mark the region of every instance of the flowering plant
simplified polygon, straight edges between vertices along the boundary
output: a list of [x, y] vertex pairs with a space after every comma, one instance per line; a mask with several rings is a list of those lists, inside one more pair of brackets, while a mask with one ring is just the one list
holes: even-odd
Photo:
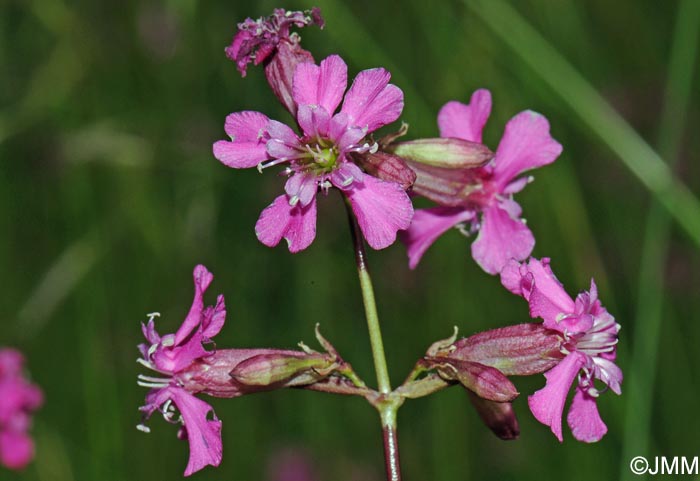
[[[305, 250], [316, 238], [317, 194], [339, 193], [346, 205], [377, 380], [377, 389], [369, 387], [316, 328], [316, 336], [324, 351], [317, 352], [302, 344], [300, 350], [219, 348], [211, 341], [223, 326], [227, 312], [221, 295], [214, 306], [204, 307], [203, 295], [214, 277], [203, 265], [194, 269], [195, 295], [190, 311], [176, 333], [161, 336], [155, 331], [154, 313], [142, 330], [147, 342], [141, 345], [139, 362], [159, 376], [139, 375], [139, 384], [151, 388], [141, 409], [145, 420], [158, 410], [168, 422], [182, 424], [179, 435], [190, 443], [190, 456], [184, 475], [221, 463], [223, 450], [221, 432], [223, 424], [196, 394], [230, 398], [260, 391], [294, 388], [358, 396], [377, 408], [383, 430], [387, 480], [401, 480], [396, 415], [403, 403], [455, 385], [462, 386], [484, 423], [501, 439], [517, 439], [520, 430], [512, 402], [520, 393], [510, 377], [544, 374], [547, 384], [528, 398], [531, 413], [562, 441], [562, 418], [568, 390], [579, 376], [567, 420], [575, 438], [585, 442], [599, 441], [608, 430], [598, 412], [596, 400], [607, 387], [619, 395], [623, 374], [615, 362], [619, 325], [599, 301], [596, 285], [572, 299], [553, 274], [548, 259], [531, 258], [536, 239], [513, 196], [533, 180], [523, 173], [555, 162], [563, 147], [552, 137], [546, 117], [530, 110], [515, 115], [507, 124], [495, 152], [482, 144], [482, 131], [491, 111], [491, 93], [484, 89], [475, 91], [469, 104], [450, 101], [437, 114], [441, 137], [406, 140], [407, 126], [378, 138], [377, 130], [398, 120], [404, 107], [403, 93], [383, 67], [359, 71], [348, 89], [348, 66], [339, 55], [331, 55], [317, 63], [291, 27], [325, 26], [319, 10], [288, 12], [277, 8], [271, 16], [243, 21], [226, 52], [244, 77], [250, 64], [262, 65], [270, 88], [295, 121], [293, 127], [251, 110], [231, 113], [223, 125], [229, 139], [214, 142], [213, 154], [222, 164], [235, 169], [284, 166], [285, 191], [263, 210], [254, 228], [259, 241], [272, 248], [285, 238], [290, 252]], [[459, 339], [457, 334], [432, 343], [400, 386], [391, 387], [373, 288], [366, 260], [365, 242], [375, 249], [387, 248], [400, 236], [407, 249], [410, 268], [414, 268], [430, 245], [453, 226], [474, 239], [471, 256], [487, 274], [499, 275], [504, 288], [528, 301], [530, 316], [543, 321], [499, 327]], [[437, 205], [414, 211], [412, 200], [422, 196]]]

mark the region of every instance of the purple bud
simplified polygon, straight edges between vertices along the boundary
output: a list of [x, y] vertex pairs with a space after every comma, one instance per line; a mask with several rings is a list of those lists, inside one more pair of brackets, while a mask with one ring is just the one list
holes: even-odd
[[483, 399], [469, 391], [469, 398], [484, 423], [493, 431], [495, 435], [504, 440], [513, 440], [518, 438], [520, 431], [518, 421], [511, 404], [508, 402], [496, 402]]
[[460, 382], [464, 387], [481, 398], [498, 402], [504, 402], [511, 401], [519, 395], [518, 391], [508, 378], [497, 369], [474, 362], [464, 361], [452, 358], [425, 358], [427, 367], [434, 369], [445, 380]]

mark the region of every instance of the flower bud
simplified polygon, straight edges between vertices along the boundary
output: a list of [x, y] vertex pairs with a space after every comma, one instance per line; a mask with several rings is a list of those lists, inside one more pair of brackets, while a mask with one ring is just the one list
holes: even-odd
[[230, 372], [230, 376], [238, 383], [248, 386], [261, 386], [282, 385], [286, 387], [303, 385], [315, 382], [329, 375], [337, 366], [336, 359], [328, 354], [315, 353], [311, 354], [297, 351], [278, 351], [254, 356], [241, 362]]
[[502, 402], [511, 401], [516, 398], [519, 393], [507, 377], [495, 368], [474, 362], [464, 361], [452, 358], [425, 358], [427, 367], [435, 370], [445, 380], [460, 382], [464, 387], [481, 398], [493, 401]]
[[510, 402], [496, 402], [483, 399], [469, 391], [469, 398], [484, 423], [493, 431], [495, 435], [504, 440], [516, 440], [520, 433], [518, 421]]
[[395, 143], [387, 147], [389, 151], [405, 159], [418, 164], [450, 169], [467, 169], [482, 166], [493, 158], [493, 154], [485, 145], [456, 138], [427, 138]]
[[507, 376], [516, 375], [530, 375], [547, 371], [556, 365], [564, 356], [561, 351], [563, 339], [560, 333], [546, 328], [541, 324], [537, 323], [526, 323], [485, 331], [457, 341], [449, 348], [436, 355], [439, 356], [448, 356], [452, 363], [454, 359], [478, 363], [495, 368]]

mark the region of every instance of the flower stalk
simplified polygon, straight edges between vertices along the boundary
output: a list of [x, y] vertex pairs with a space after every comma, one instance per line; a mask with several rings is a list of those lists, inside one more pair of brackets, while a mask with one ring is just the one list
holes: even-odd
[[397, 431], [396, 413], [403, 401], [403, 397], [391, 395], [391, 386], [385, 354], [373, 287], [367, 264], [366, 253], [363, 239], [349, 200], [345, 199], [355, 254], [356, 263], [369, 334], [377, 382], [381, 400], [373, 403], [380, 413], [384, 443], [384, 449], [387, 481], [400, 481], [401, 477]]

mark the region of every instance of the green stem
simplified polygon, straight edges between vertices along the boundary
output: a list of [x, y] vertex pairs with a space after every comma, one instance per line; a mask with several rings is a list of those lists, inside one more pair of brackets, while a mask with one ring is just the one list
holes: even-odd
[[384, 351], [383, 342], [378, 316], [373, 286], [367, 265], [364, 241], [348, 200], [346, 204], [353, 242], [360, 285], [369, 334], [379, 393], [386, 394], [391, 392], [390, 380]]
[[347, 197], [345, 200], [354, 248], [359, 280], [365, 312], [379, 391], [382, 395], [380, 399], [373, 403], [380, 413], [382, 426], [387, 481], [401, 481], [401, 477], [397, 431], [396, 413], [402, 402], [402, 397], [392, 396], [392, 392], [376, 305], [374, 291], [367, 264], [364, 240]]

